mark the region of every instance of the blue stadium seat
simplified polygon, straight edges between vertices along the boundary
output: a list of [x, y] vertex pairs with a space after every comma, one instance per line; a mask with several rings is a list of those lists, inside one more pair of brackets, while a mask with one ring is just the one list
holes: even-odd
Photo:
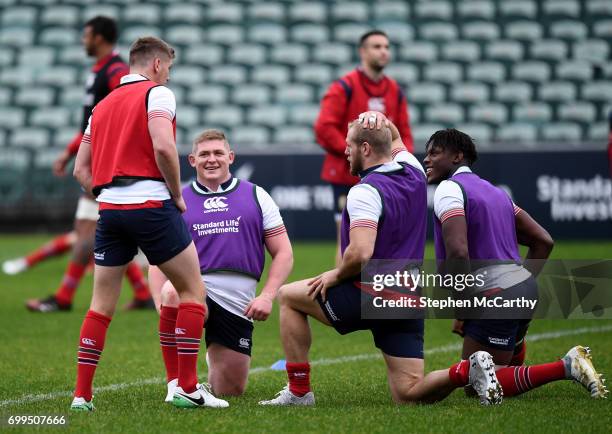
[[610, 44], [604, 40], [596, 39], [591, 39], [589, 40], [574, 42], [572, 51], [573, 53], [573, 58], [578, 59], [582, 59], [591, 62], [604, 62], [610, 59]]
[[205, 84], [197, 84], [193, 86], [187, 94], [187, 99], [191, 104], [200, 105], [213, 105], [218, 106], [226, 103], [228, 99], [227, 96], [228, 92], [226, 87], [221, 85]]
[[269, 65], [259, 65], [254, 67], [251, 73], [251, 80], [254, 82], [272, 84], [285, 83], [290, 81], [290, 69], [286, 66], [274, 64]]
[[454, 83], [462, 80], [462, 69], [459, 64], [452, 62], [436, 62], [425, 66], [423, 75], [426, 80], [431, 81], [437, 81], [447, 83]]
[[586, 9], [589, 14], [594, 17], [608, 16], [612, 16], [612, 4], [607, 0], [591, 0], [586, 3]]
[[192, 86], [204, 83], [205, 77], [205, 71], [202, 67], [193, 65], [178, 65], [173, 67], [170, 73], [171, 82], [175, 82], [182, 85]]
[[15, 51], [13, 48], [9, 47], [0, 47], [0, 67], [9, 66], [13, 64], [15, 56]]
[[241, 44], [230, 47], [228, 55], [228, 60], [233, 63], [244, 64], [250, 66], [252, 66], [265, 63], [266, 59], [266, 52], [265, 47], [259, 44]]
[[339, 78], [354, 70], [358, 65], [356, 62], [351, 62], [340, 65], [336, 69], [335, 77]]
[[298, 145], [302, 147], [305, 145], [313, 145], [315, 141], [312, 128], [297, 126], [281, 126], [283, 127], [276, 128], [274, 132], [274, 142], [276, 143], [288, 145]]
[[495, 16], [495, 6], [492, 0], [465, 0], [457, 3], [457, 15], [462, 18], [481, 18], [487, 20], [493, 20]]
[[81, 19], [83, 23], [94, 17], [99, 15], [106, 16], [113, 18], [117, 20], [120, 18], [120, 11], [119, 7], [112, 5], [95, 4], [95, 5], [86, 5], [82, 11], [82, 19]]
[[433, 42], [425, 41], [415, 41], [409, 44], [402, 45], [399, 50], [400, 58], [405, 61], [412, 62], [419, 62], [426, 63], [434, 61], [438, 58], [438, 48]]
[[6, 86], [21, 86], [30, 85], [34, 80], [34, 72], [31, 68], [23, 67], [7, 67], [0, 69], [0, 83]]
[[494, 102], [492, 103], [481, 103], [474, 105], [470, 105], [469, 110], [469, 120], [477, 122], [483, 122], [495, 124], [504, 124], [508, 119], [508, 110], [504, 104]]
[[89, 64], [89, 60], [84, 51], [82, 45], [77, 45], [75, 44], [58, 48], [58, 52], [59, 62], [63, 64], [78, 65], [84, 66]]
[[210, 67], [209, 78], [210, 82], [222, 83], [230, 85], [235, 85], [243, 83], [246, 81], [247, 72], [245, 67], [238, 65], [218, 65]]
[[538, 87], [539, 99], [546, 101], [555, 102], [566, 101], [575, 101], [577, 94], [576, 86], [572, 83], [567, 81], [552, 81], [554, 82], [543, 83]]
[[35, 25], [37, 16], [37, 9], [33, 7], [23, 6], [15, 6], [13, 7], [9, 7], [4, 9], [2, 13], [2, 20], [0, 21], [3, 27], [6, 26], [25, 26], [32, 27]]
[[290, 108], [289, 114], [289, 118], [291, 123], [303, 125], [307, 125], [312, 127], [318, 115], [320, 108], [318, 104], [304, 104], [300, 105], [295, 105]]
[[256, 147], [270, 144], [270, 133], [268, 129], [264, 127], [255, 125], [239, 125], [241, 126], [236, 126], [231, 129], [229, 137], [230, 143], [254, 146]]
[[333, 20], [337, 22], [346, 21], [365, 22], [369, 19], [368, 8], [368, 3], [352, 2], [338, 2], [331, 7], [331, 13], [330, 15]]
[[41, 86], [33, 87], [27, 86], [29, 87], [23, 87], [18, 90], [15, 95], [15, 101], [18, 105], [30, 107], [47, 106], [52, 105], [55, 99], [55, 92], [52, 87], [45, 87]]
[[[74, 29], [63, 27], [50, 27], [52, 28], [47, 28], [41, 31], [38, 38], [40, 44], [49, 45], [56, 45], [62, 47], [80, 43], [79, 42], [80, 38], [80, 33]], [[82, 46], [81, 49], [82, 57], [86, 57], [83, 52]]]
[[586, 39], [588, 32], [586, 24], [579, 21], [569, 20], [562, 20], [551, 23], [550, 28], [550, 35], [553, 37], [563, 39], [577, 40]]
[[187, 105], [183, 104], [179, 105], [177, 103], [177, 110], [176, 114], [177, 118], [177, 122], [183, 127], [195, 127], [201, 124], [201, 114], [199, 109], [195, 106]]
[[158, 6], [153, 4], [136, 3], [136, 4], [127, 5], [122, 11], [122, 18], [124, 22], [131, 23], [140, 23], [150, 25], [156, 25], [160, 20], [160, 10]]
[[421, 118], [422, 118], [420, 109], [413, 104], [409, 103], [408, 107], [409, 117], [409, 121], [411, 125], [421, 122]]
[[478, 82], [469, 82], [465, 83], [456, 83], [451, 86], [451, 99], [456, 102], [467, 103], [472, 103], [488, 101], [489, 99], [489, 88], [485, 84]]
[[0, 106], [7, 106], [11, 103], [12, 99], [12, 91], [10, 88], [6, 87], [4, 88], [0, 88]]
[[371, 11], [377, 21], [391, 20], [404, 21], [409, 17], [410, 13], [410, 8], [408, 2], [394, 1], [386, 1], [384, 2], [377, 2]]
[[[181, 25], [176, 25], [166, 28], [164, 38], [171, 44], [179, 44], [188, 45], [201, 43], [205, 40], [203, 30], [197, 25], [190, 25], [185, 24]], [[236, 29], [230, 28], [226, 28], [232, 26], [218, 26], [210, 28], [207, 40], [211, 42], [228, 43], [232, 43], [236, 41]], [[222, 32], [226, 32], [226, 37], [222, 38], [217, 36]], [[241, 32], [239, 28], [237, 32]], [[141, 36], [145, 33], [141, 33]], [[138, 35], [133, 36], [138, 37]]]
[[284, 5], [281, 3], [265, 2], [260, 3], [254, 3], [250, 5], [248, 13], [251, 19], [255, 20], [268, 21], [272, 21], [281, 22], [285, 16]]
[[280, 103], [309, 103], [314, 101], [314, 94], [311, 86], [303, 84], [293, 83], [295, 84], [282, 84], [277, 87], [276, 94], [276, 101]]
[[456, 40], [458, 37], [458, 33], [457, 28], [454, 24], [443, 22], [430, 22], [428, 23], [424, 23], [420, 25], [420, 36], [422, 39], [436, 41], [447, 41]]
[[464, 62], [473, 62], [479, 60], [481, 55], [480, 45], [472, 41], [452, 41], [442, 45], [442, 57], [449, 60]]
[[326, 25], [313, 23], [304, 23], [291, 26], [290, 32], [291, 34], [291, 39], [298, 42], [312, 44], [326, 42], [330, 40], [330, 33], [329, 29]]
[[445, 87], [439, 83], [420, 82], [412, 84], [407, 90], [407, 100], [411, 103], [416, 103], [427, 104], [440, 102], [445, 100], [446, 92]]
[[[187, 63], [199, 65], [214, 65], [222, 63], [224, 60], [224, 49], [218, 45], [208, 43], [206, 44], [195, 44], [188, 47], [187, 48], [184, 53], [184, 59]], [[174, 75], [174, 69], [182, 65], [174, 66], [171, 76]]]
[[382, 30], [386, 32], [391, 42], [400, 44], [405, 43], [412, 40], [414, 36], [414, 31], [412, 27], [408, 24], [402, 22], [392, 21], [386, 21], [381, 23], [378, 27]]
[[25, 47], [20, 50], [18, 56], [18, 65], [36, 68], [52, 65], [55, 57], [55, 52], [51, 47], [37, 46], [32, 47]]
[[495, 83], [503, 81], [506, 76], [506, 72], [504, 66], [498, 62], [486, 61], [488, 62], [478, 62], [467, 66], [467, 79], [474, 81], [482, 81], [490, 83]]
[[558, 119], [565, 121], [575, 121], [583, 123], [593, 123], [596, 119], [596, 109], [593, 103], [582, 101], [574, 101], [572, 102], [568, 102], [560, 105], [558, 111]]
[[338, 41], [348, 43], [354, 46], [358, 44], [360, 36], [371, 30], [371, 26], [363, 23], [346, 23], [336, 25], [334, 29], [334, 38]]
[[513, 142], [532, 143], [537, 140], [537, 127], [530, 123], [511, 123], [509, 124], [500, 125], [496, 130], [496, 139], [503, 142]]
[[532, 58], [545, 60], [556, 61], [567, 59], [568, 55], [568, 48], [566, 43], [563, 40], [547, 39], [537, 41], [533, 41], [530, 47], [530, 53]]
[[505, 27], [505, 37], [509, 39], [515, 39], [529, 41], [533, 41], [541, 39], [543, 35], [542, 25], [537, 22], [531, 21], [518, 21], [507, 23]]
[[79, 25], [79, 10], [76, 6], [60, 5], [53, 5], [55, 6], [46, 8], [42, 11], [40, 19], [43, 24], [55, 26], [75, 27]]
[[262, 84], [239, 84], [233, 88], [231, 98], [233, 103], [241, 105], [263, 105], [269, 103], [271, 99], [271, 92], [269, 86]]
[[352, 58], [353, 49], [346, 44], [335, 42], [319, 44], [313, 49], [313, 57], [315, 61], [337, 65], [349, 62]]
[[26, 192], [26, 178], [31, 159], [30, 154], [27, 150], [21, 149], [3, 149], [0, 153], [0, 200], [5, 204], [17, 203], [23, 197]]
[[441, 0], [433, 0], [435, 1], [417, 2], [415, 5], [414, 15], [420, 19], [432, 19], [451, 20], [453, 13], [452, 5], [449, 1]]
[[308, 49], [303, 45], [294, 43], [292, 44], [279, 44], [271, 48], [271, 60], [276, 63], [294, 65], [298, 65], [304, 63], [308, 60]]
[[10, 107], [0, 107], [0, 128], [11, 129], [15, 129], [20, 127], [24, 125], [26, 116], [24, 110], [20, 108]]
[[543, 5], [543, 10], [546, 15], [553, 16], [564, 16], [574, 18], [580, 18], [580, 5], [578, 1], [574, 0], [546, 0]]
[[607, 19], [605, 20], [600, 20], [594, 23], [593, 30], [594, 35], [601, 38], [612, 38], [612, 19]]
[[556, 74], [557, 78], [562, 79], [566, 79], [580, 81], [587, 81], [591, 79], [593, 75], [593, 68], [591, 64], [587, 62], [583, 61], [565, 61], [559, 63], [556, 68]]
[[[323, 85], [328, 84], [335, 78], [332, 73], [332, 69], [329, 65], [319, 64], [306, 64], [296, 69], [295, 74], [296, 82]], [[388, 71], [387, 69], [387, 73], [390, 74]]]
[[217, 3], [212, 3], [206, 7], [206, 14], [209, 22], [215, 22], [213, 23], [223, 22], [235, 24], [241, 24], [243, 19], [243, 13], [242, 4], [235, 2], [221, 2]]
[[528, 83], [512, 81], [506, 81], [508, 82], [499, 83], [495, 88], [495, 99], [504, 102], [526, 102], [531, 101], [533, 93], [532, 88]]
[[528, 102], [526, 103], [518, 104], [513, 109], [513, 118], [515, 121], [536, 122], [550, 122], [552, 119], [552, 110], [549, 104], [538, 102], [534, 102], [532, 103]]
[[465, 123], [457, 124], [456, 127], [459, 130], [469, 135], [473, 139], [474, 139], [479, 149], [486, 148], [490, 148], [490, 143], [493, 137], [493, 129], [487, 124], [471, 122], [472, 123]]
[[514, 62], [522, 60], [524, 56], [524, 51], [523, 46], [520, 42], [513, 40], [499, 40], [497, 41], [492, 41], [487, 44], [485, 49], [486, 57], [492, 60], [499, 60], [503, 61]]
[[425, 152], [425, 145], [426, 141], [430, 138], [433, 133], [446, 127], [444, 124], [436, 123], [420, 123], [420, 124], [411, 126], [412, 133], [415, 147], [415, 152]]
[[425, 107], [425, 119], [429, 122], [446, 124], [447, 125], [453, 125], [464, 121], [464, 110], [459, 104], [449, 103], [442, 104], [437, 104]]
[[306, 3], [297, 3], [289, 6], [289, 18], [295, 22], [317, 22], [324, 23], [327, 19], [327, 10], [325, 4], [321, 2], [319, 3], [310, 2]]
[[577, 142], [582, 139], [582, 132], [580, 127], [578, 124], [567, 122], [558, 122], [542, 125], [541, 132], [542, 139], [552, 141], [570, 141]]
[[263, 125], [271, 127], [285, 125], [287, 120], [287, 111], [285, 107], [278, 105], [265, 105], [256, 105], [248, 109], [247, 116], [247, 122], [251, 124]]
[[243, 110], [237, 106], [225, 105], [220, 107], [218, 106], [212, 107], [204, 110], [202, 120], [205, 125], [222, 125], [225, 127], [229, 127], [235, 125], [239, 125], [243, 123], [244, 116], [243, 115]]
[[177, 24], [181, 23], [188, 24], [198, 24], [202, 22], [203, 16], [202, 6], [197, 4], [188, 4], [175, 3], [167, 6], [164, 12], [164, 18], [167, 24]]
[[68, 108], [58, 107], [53, 107], [49, 108], [43, 108], [35, 109], [30, 115], [29, 124], [35, 126], [54, 128], [66, 126], [70, 124], [70, 114]]
[[608, 102], [612, 101], [612, 81], [594, 81], [582, 85], [581, 94], [582, 98], [588, 100], [595, 101]]
[[535, 82], [539, 82], [541, 83], [549, 80], [551, 76], [551, 69], [549, 64], [541, 61], [528, 61], [526, 62], [518, 63], [513, 66], [512, 71], [513, 78], [518, 80]]
[[31, 45], [34, 40], [34, 32], [31, 28], [23, 27], [4, 27], [0, 29], [0, 46], [4, 46], [8, 45], [17, 47]]
[[587, 135], [588, 135], [588, 139], [596, 142], [603, 143], [608, 137], [610, 128], [607, 122], [598, 122], [592, 124], [588, 126], [588, 130]]
[[49, 146], [50, 140], [50, 132], [45, 128], [37, 128], [29, 127], [31, 128], [13, 130], [9, 142], [10, 146], [22, 148], [40, 148]]
[[67, 144], [71, 142], [75, 136], [78, 130], [77, 126], [70, 126], [66, 127], [55, 128], [52, 140], [51, 145], [55, 147], [63, 147], [65, 148]]
[[281, 24], [267, 23], [261, 23], [250, 27], [248, 34], [249, 41], [261, 43], [273, 44], [285, 42], [287, 38], [287, 32], [285, 27]]
[[512, 1], [503, 1], [499, 2], [499, 12], [501, 16], [506, 18], [511, 17], [518, 17], [535, 18], [537, 14], [537, 5], [535, 1], [529, 0], [514, 0]]
[[462, 36], [466, 39], [480, 40], [483, 41], [495, 40], [500, 38], [500, 29], [498, 24], [494, 22], [480, 21], [476, 21], [465, 23], [462, 27]]
[[397, 81], [403, 86], [411, 84], [415, 82], [419, 79], [418, 70], [416, 66], [410, 64], [404, 63], [391, 63], [385, 70], [385, 74], [391, 77]]

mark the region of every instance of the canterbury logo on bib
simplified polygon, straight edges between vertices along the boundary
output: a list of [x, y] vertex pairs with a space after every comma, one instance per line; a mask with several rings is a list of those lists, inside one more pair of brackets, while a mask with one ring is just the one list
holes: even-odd
[[209, 198], [204, 201], [203, 205], [206, 210], [219, 210], [227, 208], [229, 206], [224, 202], [228, 199], [225, 197], [212, 197], [214, 198]]

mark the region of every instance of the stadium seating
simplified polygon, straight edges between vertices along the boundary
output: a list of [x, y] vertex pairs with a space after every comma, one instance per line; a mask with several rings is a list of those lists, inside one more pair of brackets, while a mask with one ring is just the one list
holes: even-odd
[[288, 145], [314, 141], [311, 126], [318, 112], [319, 99], [334, 79], [358, 65], [357, 39], [370, 27], [389, 31], [393, 60], [386, 72], [401, 84], [409, 101], [417, 150], [436, 127], [458, 125], [473, 133], [480, 144], [500, 142], [531, 144], [541, 141], [577, 142], [605, 140], [607, 112], [612, 100], [612, 2], [605, 0], [442, 0], [303, 2], [285, 0], [254, 2], [245, 0], [172, 2], [167, 0], [79, 1], [48, 0], [13, 2], [0, 9], [0, 141], [6, 146], [19, 148], [63, 146], [71, 129], [78, 129], [86, 67], [90, 62], [79, 43], [83, 21], [97, 14], [115, 16], [122, 30], [120, 44], [123, 55], [135, 37], [148, 34], [164, 37], [178, 48], [171, 83], [178, 100], [179, 136], [189, 141], [191, 133], [206, 126], [223, 126], [231, 132], [232, 141], [261, 146], [270, 141]]

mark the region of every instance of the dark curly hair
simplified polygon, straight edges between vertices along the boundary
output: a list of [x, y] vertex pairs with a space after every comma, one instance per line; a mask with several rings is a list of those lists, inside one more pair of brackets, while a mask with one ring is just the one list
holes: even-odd
[[464, 159], [470, 167], [477, 160], [478, 156], [473, 139], [468, 135], [454, 128], [447, 128], [449, 129], [440, 130], [435, 132], [426, 143], [426, 148], [433, 147], [437, 147], [444, 150], [449, 149], [455, 152], [462, 152]]
[[92, 18], [85, 23], [84, 27], [91, 27], [93, 35], [101, 35], [105, 41], [111, 44], [116, 44], [118, 37], [118, 29], [115, 20], [109, 17], [103, 16], [97, 16]]

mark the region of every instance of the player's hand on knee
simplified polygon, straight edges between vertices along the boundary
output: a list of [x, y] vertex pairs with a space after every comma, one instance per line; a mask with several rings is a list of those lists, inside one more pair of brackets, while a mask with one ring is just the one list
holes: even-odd
[[363, 128], [372, 129], [380, 129], [384, 126], [389, 127], [390, 122], [383, 113], [375, 111], [368, 111], [360, 114], [358, 118], [358, 123], [362, 124]]
[[249, 303], [245, 309], [244, 313], [246, 317], [250, 318], [257, 321], [265, 321], [269, 316], [272, 310], [273, 304], [272, 299], [264, 294], [262, 294], [255, 298]]
[[321, 294], [322, 300], [326, 302], [326, 296], [328, 288], [336, 285], [340, 282], [338, 278], [338, 269], [333, 269], [322, 274], [316, 277], [308, 282], [309, 287], [308, 294], [314, 301], [319, 294]]

